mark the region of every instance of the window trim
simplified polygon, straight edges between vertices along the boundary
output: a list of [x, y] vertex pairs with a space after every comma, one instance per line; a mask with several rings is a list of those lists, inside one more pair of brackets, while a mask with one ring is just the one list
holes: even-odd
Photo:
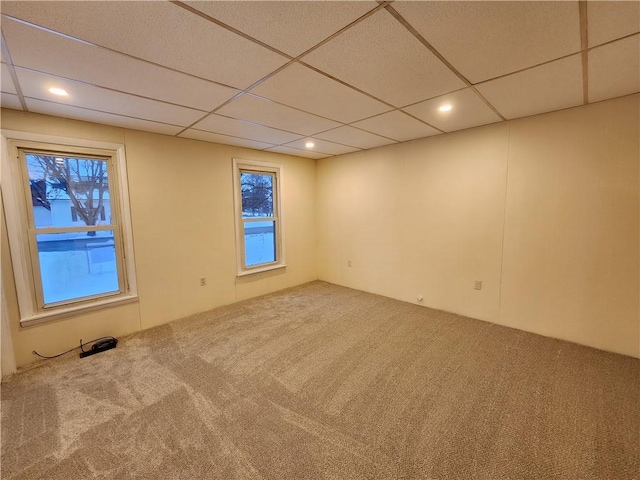
[[[233, 158], [234, 215], [235, 227], [236, 261], [237, 276], [240, 277], [278, 269], [286, 268], [284, 223], [282, 201], [283, 166], [278, 164]], [[260, 173], [271, 173], [275, 175], [274, 215], [273, 220], [256, 219], [255, 221], [275, 221], [276, 250], [276, 261], [251, 267], [245, 267], [245, 251], [244, 220], [242, 216], [242, 194], [240, 182], [240, 171], [248, 171]]]
[[[7, 174], [2, 176], [2, 185], [5, 215], [19, 308], [21, 326], [25, 326], [80, 314], [120, 304], [134, 302], [138, 300], [131, 220], [129, 205], [125, 148], [123, 144], [96, 141], [7, 130], [1, 130], [2, 154], [2, 168]], [[58, 306], [50, 306], [39, 308], [36, 295], [37, 267], [32, 264], [32, 256], [28, 233], [29, 225], [28, 207], [25, 203], [22, 167], [18, 147], [23, 148], [55, 149], [70, 150], [74, 153], [82, 154], [83, 149], [102, 150], [112, 157], [116, 172], [113, 185], [117, 188], [117, 206], [120, 217], [120, 223], [114, 233], [122, 248], [122, 260], [118, 270], [122, 272], [123, 292], [77, 301], [66, 302]]]

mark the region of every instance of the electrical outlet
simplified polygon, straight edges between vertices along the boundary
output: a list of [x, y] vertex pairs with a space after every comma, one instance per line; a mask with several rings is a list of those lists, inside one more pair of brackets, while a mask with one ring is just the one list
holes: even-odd
[[352, 267], [352, 262], [351, 260], [347, 260], [347, 265], [348, 267]]
[[474, 289], [477, 290], [481, 290], [482, 288], [482, 283], [484, 282], [476, 280], [475, 282]]
[[201, 277], [200, 280], [200, 286], [206, 286], [207, 282], [206, 281], [206, 277]]

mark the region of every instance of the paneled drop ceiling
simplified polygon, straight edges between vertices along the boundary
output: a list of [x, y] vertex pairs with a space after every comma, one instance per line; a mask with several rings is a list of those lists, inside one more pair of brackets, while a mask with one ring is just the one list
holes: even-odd
[[[392, 2], [354, 1], [155, 1], [1, 2], [2, 58], [1, 73], [2, 107], [313, 158], [321, 158], [595, 102], [640, 92], [640, 1], [473, 2], [400, 0]], [[66, 90], [68, 96], [57, 96], [48, 92], [52, 86]]]

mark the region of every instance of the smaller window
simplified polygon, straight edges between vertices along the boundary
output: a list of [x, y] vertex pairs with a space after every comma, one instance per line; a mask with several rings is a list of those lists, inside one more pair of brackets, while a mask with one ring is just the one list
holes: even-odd
[[278, 165], [261, 163], [234, 159], [234, 200], [236, 215], [236, 233], [237, 265], [238, 275], [244, 275], [284, 267], [283, 225], [281, 211], [281, 185], [282, 167]]

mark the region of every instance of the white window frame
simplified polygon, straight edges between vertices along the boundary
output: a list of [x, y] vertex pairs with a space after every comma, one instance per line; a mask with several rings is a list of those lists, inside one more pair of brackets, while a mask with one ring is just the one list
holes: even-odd
[[[2, 168], [5, 173], [2, 177], [2, 187], [5, 210], [5, 215], [20, 314], [20, 321], [22, 326], [59, 319], [125, 303], [136, 302], [138, 298], [127, 178], [125, 148], [120, 144], [5, 130], [1, 131], [2, 151]], [[39, 303], [41, 283], [38, 262], [33, 260], [35, 252], [30, 247], [29, 236], [30, 222], [26, 198], [27, 194], [23, 171], [21, 148], [29, 149], [58, 150], [73, 155], [91, 154], [111, 157], [110, 181], [117, 193], [114, 204], [119, 214], [119, 222], [114, 231], [114, 237], [119, 245], [117, 257], [120, 291], [115, 294], [76, 299], [45, 306]]]
[[[233, 174], [234, 196], [235, 224], [236, 254], [237, 276], [239, 277], [286, 267], [284, 237], [284, 224], [282, 204], [282, 189], [283, 167], [278, 164], [269, 163], [233, 158]], [[245, 256], [245, 245], [244, 224], [247, 219], [243, 219], [242, 212], [242, 194], [240, 182], [240, 174], [245, 171], [274, 174], [275, 178], [273, 195], [274, 207], [274, 217], [256, 217], [255, 221], [275, 221], [276, 261], [250, 267], [246, 267]]]

